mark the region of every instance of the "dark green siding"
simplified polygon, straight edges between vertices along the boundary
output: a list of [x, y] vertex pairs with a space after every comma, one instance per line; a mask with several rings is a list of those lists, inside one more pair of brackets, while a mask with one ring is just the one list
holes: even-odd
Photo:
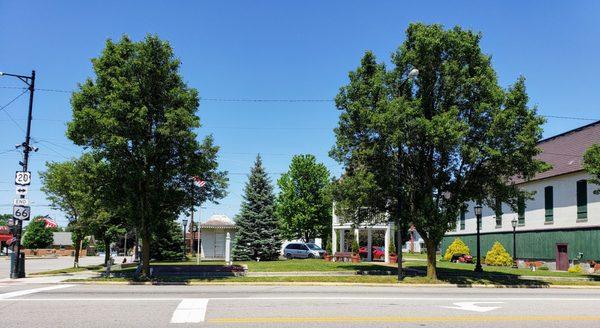
[[[556, 257], [556, 243], [568, 243], [568, 248], [569, 258], [572, 259], [577, 256], [579, 252], [583, 252], [583, 260], [600, 260], [600, 228], [594, 228], [592, 229], [568, 230], [538, 231], [532, 232], [517, 232], [516, 236], [517, 250], [517, 258], [524, 259], [529, 259], [554, 260]], [[489, 251], [495, 241], [499, 241], [512, 256], [512, 244], [513, 246], [512, 232], [505, 233], [481, 234], [481, 251], [483, 257]], [[442, 254], [444, 253], [449, 244], [457, 237], [461, 238], [469, 247], [472, 254], [476, 254], [476, 234], [471, 235], [455, 236], [450, 236], [444, 237], [441, 247]]]

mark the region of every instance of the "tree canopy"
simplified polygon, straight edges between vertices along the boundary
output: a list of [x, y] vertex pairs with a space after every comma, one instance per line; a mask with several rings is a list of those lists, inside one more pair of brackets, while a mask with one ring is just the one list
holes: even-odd
[[[600, 185], [600, 144], [595, 144], [586, 151], [584, 155], [584, 166], [587, 171], [592, 177], [591, 181], [597, 185]], [[600, 186], [593, 192], [596, 194], [600, 194]]]
[[[446, 232], [455, 225], [460, 210], [465, 202], [474, 201], [490, 204], [498, 199], [515, 208], [517, 196], [521, 193], [515, 184], [516, 179], [529, 179], [546, 166], [534, 158], [540, 151], [536, 145], [541, 138], [541, 125], [543, 121], [534, 108], [529, 107], [524, 78], [520, 78], [506, 90], [500, 87], [489, 55], [484, 54], [480, 47], [481, 34], [457, 27], [447, 30], [439, 25], [412, 24], [407, 28], [405, 41], [391, 57], [393, 65], [389, 70], [384, 63], [378, 63], [373, 53], [367, 52], [362, 59], [359, 67], [349, 74], [349, 84], [342, 87], [336, 98], [336, 106], [341, 112], [338, 126], [335, 130], [337, 142], [330, 154], [347, 169], [337, 188], [355, 187], [335, 193], [342, 196], [336, 209], [348, 212], [362, 206], [412, 222], [424, 240], [428, 250], [428, 277], [436, 278], [435, 249]], [[419, 70], [419, 76], [409, 81], [408, 73], [415, 68]]]
[[330, 181], [329, 172], [323, 163], [317, 163], [314, 155], [296, 155], [292, 159], [288, 172], [284, 173], [277, 182], [280, 190], [277, 199], [276, 213], [278, 218], [283, 236], [290, 239], [302, 239], [306, 242], [315, 238], [321, 238], [328, 239], [331, 228], [331, 214], [332, 200], [330, 192]]
[[117, 42], [108, 39], [100, 57], [92, 59], [94, 78], [88, 78], [71, 97], [73, 119], [68, 125], [67, 136], [78, 145], [90, 148], [109, 163], [114, 177], [118, 177], [118, 184], [113, 185], [111, 204], [124, 211], [120, 217], [137, 230], [142, 240], [142, 275], [149, 275], [150, 246], [152, 233], [163, 220], [175, 220], [180, 214], [190, 208], [190, 182], [192, 176], [218, 177], [219, 181], [212, 181], [212, 188], [205, 188], [203, 199], [214, 200], [223, 197], [226, 184], [225, 173], [217, 171], [214, 153], [218, 150], [212, 143], [210, 137], [202, 143], [198, 142], [194, 130], [200, 127], [199, 117], [195, 115], [199, 104], [198, 91], [187, 86], [179, 73], [180, 61], [176, 59], [169, 43], [149, 34], [143, 41], [134, 42], [126, 35]]

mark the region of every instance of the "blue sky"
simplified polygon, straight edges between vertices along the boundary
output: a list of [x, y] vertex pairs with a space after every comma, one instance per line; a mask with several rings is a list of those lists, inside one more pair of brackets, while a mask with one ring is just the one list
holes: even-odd
[[[198, 89], [202, 97], [234, 99], [332, 99], [340, 86], [347, 82], [347, 73], [356, 67], [365, 50], [373, 50], [381, 61], [388, 62], [390, 54], [404, 41], [404, 30], [410, 22], [440, 23], [448, 27], [460, 25], [483, 33], [482, 49], [491, 56], [502, 86], [508, 86], [521, 74], [526, 76], [531, 105], [538, 105], [541, 115], [600, 118], [599, 76], [600, 28], [598, 21], [600, 3], [594, 1], [571, 3], [560, 1], [499, 1], [494, 3], [466, 1], [233, 1], [157, 1], [2, 1], [0, 5], [0, 71], [24, 74], [36, 69], [38, 89], [70, 90], [91, 74], [90, 58], [98, 56], [107, 38], [119, 39], [124, 33], [137, 40], [152, 32], [171, 42], [182, 63], [181, 73], [190, 86]], [[326, 155], [335, 141], [332, 129], [336, 126], [338, 113], [331, 102], [221, 102], [202, 101], [198, 113], [204, 126], [197, 131], [200, 136], [212, 133], [221, 148], [221, 167], [231, 172], [229, 194], [220, 205], [206, 204], [202, 214], [203, 220], [212, 214], [236, 215], [247, 173], [257, 153], [261, 153], [274, 182], [287, 168], [293, 154], [312, 153], [337, 176], [341, 168]], [[81, 153], [65, 136], [65, 124], [70, 118], [69, 92], [40, 91], [36, 92], [32, 134], [40, 151], [32, 155], [30, 166], [35, 175], [30, 194], [34, 214], [50, 214], [65, 226], [65, 216], [45, 206], [48, 202], [39, 190], [38, 171], [43, 170], [45, 161], [61, 161]], [[23, 140], [28, 97], [22, 96], [0, 113], [0, 212], [9, 212], [14, 194], [13, 179], [20, 155], [11, 149]], [[550, 136], [590, 122], [583, 120], [549, 118], [544, 128], [544, 136]], [[18, 80], [4, 77], [0, 79], [0, 107], [20, 93]]]

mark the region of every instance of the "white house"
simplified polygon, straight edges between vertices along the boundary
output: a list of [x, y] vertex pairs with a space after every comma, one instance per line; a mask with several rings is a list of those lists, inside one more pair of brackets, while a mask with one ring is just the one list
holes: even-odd
[[225, 259], [226, 241], [227, 234], [228, 232], [232, 241], [233, 241], [237, 228], [234, 222], [230, 218], [225, 215], [213, 215], [205, 222], [200, 224], [201, 238], [201, 258], [209, 260], [220, 260]]
[[[511, 221], [516, 218], [516, 259], [544, 260], [559, 270], [567, 270], [570, 260], [577, 258], [600, 261], [600, 196], [592, 192], [600, 186], [589, 183], [590, 176], [584, 170], [582, 164], [584, 152], [594, 144], [600, 144], [600, 121], [540, 141], [539, 146], [543, 151], [538, 158], [551, 165], [551, 169], [536, 175], [533, 179], [518, 183], [520, 188], [534, 193], [533, 199], [519, 199], [516, 213], [505, 204], [491, 208], [483, 208], [481, 227], [481, 251], [483, 257], [495, 241], [500, 241], [513, 256], [513, 229]], [[476, 247], [476, 221], [473, 211], [474, 203], [469, 203], [458, 219], [456, 230], [448, 232], [442, 242], [442, 252], [457, 236], [462, 239], [474, 254]]]

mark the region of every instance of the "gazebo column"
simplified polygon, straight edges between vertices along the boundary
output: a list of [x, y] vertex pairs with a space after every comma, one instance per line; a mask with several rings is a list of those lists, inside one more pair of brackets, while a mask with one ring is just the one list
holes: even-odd
[[371, 228], [367, 228], [367, 261], [372, 261], [372, 230]]
[[357, 227], [355, 230], [354, 228], [354, 233], [356, 241], [356, 242], [360, 248], [359, 230]]
[[340, 250], [341, 252], [345, 252], [345, 229], [340, 229], [340, 241], [339, 239]]
[[390, 254], [389, 250], [391, 242], [391, 223], [388, 223], [386, 230], [385, 228], [384, 247], [384, 257], [385, 263], [390, 263]]
[[337, 233], [336, 229], [332, 227], [331, 245], [332, 249], [332, 254], [328, 254], [331, 255], [336, 254], [338, 245], [337, 237]]

